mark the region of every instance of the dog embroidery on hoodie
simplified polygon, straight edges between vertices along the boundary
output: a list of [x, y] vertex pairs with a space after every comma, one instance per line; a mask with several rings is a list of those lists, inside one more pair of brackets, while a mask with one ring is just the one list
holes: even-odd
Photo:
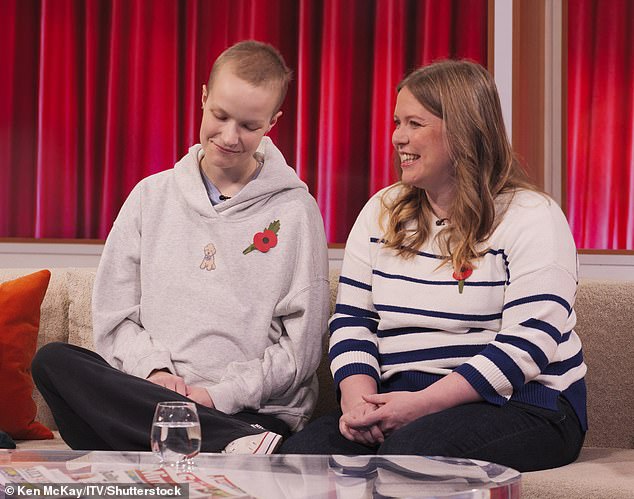
[[204, 248], [204, 256], [202, 261], [200, 265], [200, 269], [203, 269], [209, 271], [216, 269], [215, 261], [215, 257], [216, 249], [213, 243], [208, 243]]

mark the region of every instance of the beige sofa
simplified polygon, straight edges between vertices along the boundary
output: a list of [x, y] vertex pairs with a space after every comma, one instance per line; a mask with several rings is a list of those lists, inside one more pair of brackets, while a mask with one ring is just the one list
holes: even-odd
[[[558, 469], [523, 474], [523, 498], [633, 498], [634, 492], [634, 282], [581, 281], [576, 306], [578, 317], [578, 332], [584, 344], [584, 352], [589, 369], [587, 377], [590, 429], [581, 455], [575, 463]], [[53, 269], [50, 284], [41, 309], [42, 313], [38, 346], [53, 341], [61, 341], [92, 348], [90, 300], [95, 273], [94, 269]], [[319, 371], [321, 387], [316, 416], [333, 409], [336, 403], [328, 370], [326, 356]], [[19, 448], [64, 448], [65, 445], [56, 432], [56, 438], [52, 440], [18, 442]], [[52, 429], [56, 427], [48, 407], [36, 392], [34, 396], [38, 407], [38, 420]], [[0, 283], [30, 273], [31, 269], [0, 269]], [[338, 276], [336, 271], [331, 271], [331, 287], [333, 304]]]

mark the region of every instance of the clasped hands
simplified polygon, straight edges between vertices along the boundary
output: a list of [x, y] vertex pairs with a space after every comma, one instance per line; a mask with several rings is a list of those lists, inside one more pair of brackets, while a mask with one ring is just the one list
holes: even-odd
[[207, 407], [214, 408], [213, 402], [206, 389], [196, 386], [187, 385], [181, 377], [164, 370], [154, 370], [147, 378], [148, 381], [164, 387], [187, 397], [197, 403]]
[[378, 446], [394, 431], [426, 414], [424, 399], [420, 396], [420, 392], [413, 392], [397, 391], [382, 394], [362, 395], [362, 401], [344, 411], [339, 422], [340, 433], [349, 440], [369, 446]]

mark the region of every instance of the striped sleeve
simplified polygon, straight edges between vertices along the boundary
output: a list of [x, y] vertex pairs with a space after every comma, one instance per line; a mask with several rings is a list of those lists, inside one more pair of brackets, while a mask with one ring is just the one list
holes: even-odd
[[[521, 224], [522, 220], [514, 221], [513, 234], [514, 245], [509, 252], [510, 279], [505, 291], [501, 327], [495, 338], [477, 355], [454, 370], [460, 374], [474, 387], [485, 400], [500, 405], [505, 403], [516, 392], [532, 381], [539, 381], [556, 390], [567, 387], [573, 379], [579, 379], [585, 372], [581, 351], [581, 345], [576, 334], [570, 335], [576, 321], [573, 309], [577, 286], [576, 252], [569, 229], [562, 214], [559, 218], [556, 207], [541, 223]], [[545, 377], [556, 371], [560, 373], [544, 383]]]
[[333, 378], [336, 386], [345, 378], [352, 375], [363, 374], [370, 376], [379, 384], [380, 376], [378, 344], [376, 335], [379, 317], [373, 305], [372, 294], [372, 257], [377, 245], [370, 245], [370, 232], [369, 228], [372, 217], [377, 216], [377, 200], [372, 198], [361, 212], [351, 231], [346, 244], [343, 264], [339, 280], [337, 302], [334, 314], [329, 323], [330, 339], [329, 356]]

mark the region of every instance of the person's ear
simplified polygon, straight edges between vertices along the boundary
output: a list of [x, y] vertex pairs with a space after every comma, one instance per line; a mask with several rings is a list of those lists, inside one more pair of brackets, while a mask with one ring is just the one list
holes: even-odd
[[204, 106], [208, 96], [207, 88], [205, 84], [202, 85], [202, 89], [201, 106], [203, 110], [204, 108]]
[[277, 121], [282, 114], [282, 112], [280, 109], [271, 119], [268, 128], [267, 133], [274, 127], [277, 122]]

